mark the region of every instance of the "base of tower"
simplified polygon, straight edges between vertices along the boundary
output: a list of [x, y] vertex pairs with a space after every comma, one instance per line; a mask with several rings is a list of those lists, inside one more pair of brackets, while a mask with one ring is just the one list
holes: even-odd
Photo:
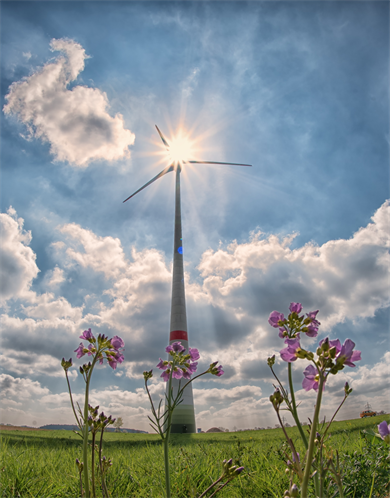
[[171, 434], [185, 434], [183, 433], [191, 434], [196, 433], [196, 428], [195, 424], [172, 424], [171, 427]]

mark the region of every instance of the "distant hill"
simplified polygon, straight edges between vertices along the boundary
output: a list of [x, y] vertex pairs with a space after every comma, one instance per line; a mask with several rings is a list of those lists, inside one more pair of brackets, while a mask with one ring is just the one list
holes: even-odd
[[[76, 430], [79, 428], [75, 425], [57, 424], [50, 424], [39, 427], [40, 429], [51, 430]], [[121, 432], [124, 433], [142, 433], [147, 434], [147, 431], [138, 430], [134, 429], [121, 428]], [[110, 432], [115, 432], [114, 428], [110, 427], [105, 430], [105, 431]]]
[[208, 433], [215, 432], [213, 433], [220, 432], [225, 432], [220, 429], [216, 427], [213, 427], [206, 431]]

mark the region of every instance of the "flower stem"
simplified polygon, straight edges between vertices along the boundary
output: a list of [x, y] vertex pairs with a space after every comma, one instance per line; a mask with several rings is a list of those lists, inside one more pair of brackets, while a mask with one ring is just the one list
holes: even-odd
[[92, 497], [95, 498], [96, 498], [95, 479], [95, 443], [96, 433], [94, 432], [92, 432], [92, 457], [91, 468], [92, 488]]
[[321, 371], [319, 377], [319, 382], [318, 391], [313, 420], [311, 428], [305, 468], [302, 485], [301, 494], [301, 498], [307, 498], [308, 494], [308, 487], [311, 470], [314, 451], [316, 434], [319, 417], [324, 381], [324, 377]]
[[89, 484], [88, 461], [88, 409], [89, 387], [90, 377], [88, 374], [86, 381], [84, 412], [83, 440], [83, 447], [84, 479], [85, 497], [90, 498]]
[[297, 409], [295, 398], [295, 396], [292, 379], [292, 367], [291, 363], [288, 363], [288, 373], [289, 385], [292, 403], [293, 412], [292, 413], [293, 417], [295, 421], [301, 437], [306, 449], [308, 448], [308, 443], [307, 438], [304, 432], [299, 419]]
[[173, 410], [171, 405], [172, 397], [172, 381], [173, 367], [170, 373], [168, 384], [168, 417], [167, 421], [166, 432], [163, 444], [164, 450], [165, 477], [166, 489], [166, 497], [171, 498], [170, 476], [169, 459], [169, 443], [171, 427], [171, 422]]
[[81, 430], [81, 427], [80, 422], [76, 414], [76, 412], [74, 406], [71, 390], [70, 383], [69, 384], [68, 374], [67, 370], [65, 370], [66, 380], [67, 380], [68, 390], [70, 395], [70, 399], [73, 412], [76, 419], [77, 424], [80, 430]]
[[219, 478], [208, 487], [199, 497], [199, 498], [203, 498], [211, 489], [223, 479], [224, 475], [223, 475]]

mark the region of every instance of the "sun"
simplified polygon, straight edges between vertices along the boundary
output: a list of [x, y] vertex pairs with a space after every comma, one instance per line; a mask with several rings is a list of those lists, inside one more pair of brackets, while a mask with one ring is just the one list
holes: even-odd
[[193, 158], [194, 154], [193, 146], [193, 142], [186, 136], [180, 131], [177, 135], [170, 140], [169, 147], [167, 150], [167, 154], [171, 162], [180, 163], [186, 162]]

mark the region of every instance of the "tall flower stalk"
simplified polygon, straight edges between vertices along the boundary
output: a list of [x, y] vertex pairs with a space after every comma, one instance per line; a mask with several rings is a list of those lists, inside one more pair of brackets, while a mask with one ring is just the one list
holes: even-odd
[[[180, 342], [176, 342], [166, 347], [166, 351], [170, 356], [170, 360], [163, 361], [160, 357], [160, 361], [156, 366], [163, 371], [161, 376], [168, 384], [164, 409], [162, 409], [162, 398], [156, 409], [148, 387], [148, 380], [153, 377], [153, 370], [143, 372], [145, 387], [150, 401], [153, 418], [149, 416], [152, 428], [160, 435], [163, 443], [164, 456], [165, 476], [166, 497], [171, 498], [171, 491], [169, 461], [169, 446], [172, 418], [173, 413], [176, 407], [181, 403], [184, 391], [188, 385], [196, 379], [208, 373], [220, 377], [224, 372], [221, 365], [217, 366], [217, 362], [212, 363], [207, 370], [193, 377], [191, 376], [196, 372], [198, 363], [196, 362], [200, 357], [198, 350], [190, 347], [188, 354]], [[175, 396], [172, 387], [172, 378], [184, 379], [183, 386], [179, 381], [179, 387]]]
[[[95, 338], [90, 329], [84, 331], [79, 338], [89, 343], [87, 348], [82, 342], [75, 351], [78, 359], [86, 355], [92, 356], [92, 360], [80, 367], [80, 371], [85, 382], [84, 412], [78, 407], [79, 416], [77, 415], [72, 394], [68, 375], [68, 371], [73, 363], [72, 358], [66, 361], [63, 357], [61, 364], [65, 372], [72, 408], [80, 434], [83, 439], [83, 462], [76, 461], [80, 474], [80, 480], [82, 472], [84, 477], [84, 484], [85, 498], [91, 498], [91, 494], [89, 478], [88, 453], [88, 442], [89, 434], [92, 433], [92, 498], [96, 496], [94, 473], [95, 469], [94, 467], [95, 437], [98, 430], [101, 430], [101, 446], [104, 428], [116, 420], [110, 417], [106, 417], [102, 411], [99, 417], [97, 411], [99, 407], [93, 408], [89, 405], [89, 392], [93, 370], [97, 363], [103, 364], [105, 358], [112, 369], [116, 369], [118, 363], [122, 363], [124, 359], [123, 351], [124, 349], [124, 342], [120, 337], [116, 336], [111, 339], [102, 334]], [[102, 489], [103, 497], [108, 495], [104, 480], [104, 473], [102, 479]], [[99, 465], [102, 473], [103, 468], [101, 458], [101, 449], [99, 455]]]
[[[335, 375], [346, 366], [355, 367], [354, 362], [361, 360], [361, 352], [354, 350], [355, 343], [348, 338], [342, 346], [338, 339], [332, 340], [325, 338], [319, 344], [315, 353], [304, 349], [301, 345], [301, 334], [311, 337], [317, 337], [320, 324], [317, 319], [318, 310], [300, 316], [302, 309], [301, 303], [290, 303], [290, 313], [286, 319], [282, 313], [274, 311], [270, 314], [269, 322], [272, 327], [279, 329], [279, 337], [283, 339], [286, 347], [279, 352], [282, 360], [288, 363], [288, 377], [289, 393], [284, 387], [282, 383], [274, 372], [275, 356], [268, 358], [268, 364], [277, 382], [276, 390], [270, 398], [291, 450], [294, 464], [289, 466], [289, 471], [297, 475], [301, 486], [300, 494], [302, 498], [307, 498], [310, 480], [313, 475], [316, 496], [323, 496], [324, 484], [325, 477], [328, 471], [333, 475], [333, 479], [339, 490], [339, 496], [343, 496], [342, 482], [338, 462], [338, 455], [335, 463], [332, 451], [325, 450], [325, 437], [335, 416], [352, 390], [346, 382], [344, 389], [344, 398], [331, 419], [322, 435], [318, 432], [321, 404], [326, 382], [330, 374]], [[302, 387], [307, 391], [313, 389], [317, 394], [314, 414], [310, 429], [309, 440], [305, 435], [299, 419], [292, 378], [292, 364], [298, 359], [304, 359], [310, 362], [303, 373], [304, 377]], [[301, 465], [293, 442], [288, 436], [279, 413], [282, 402], [285, 402], [297, 425], [303, 443], [306, 449], [305, 458]], [[293, 482], [291, 476], [290, 487], [285, 493], [285, 497], [299, 497], [299, 489]], [[326, 454], [326, 463], [324, 463], [324, 450]]]

